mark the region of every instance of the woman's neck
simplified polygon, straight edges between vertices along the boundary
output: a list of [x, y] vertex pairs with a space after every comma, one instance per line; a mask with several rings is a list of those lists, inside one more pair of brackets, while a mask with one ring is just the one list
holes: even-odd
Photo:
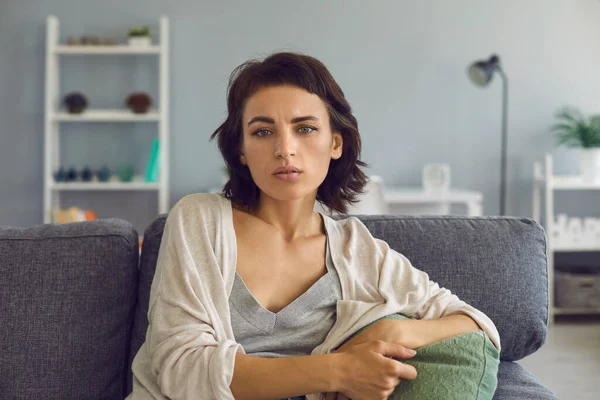
[[249, 213], [280, 231], [284, 240], [291, 242], [297, 239], [309, 238], [323, 233], [323, 222], [320, 216], [314, 209], [314, 200], [306, 199], [291, 201], [275, 201], [268, 199], [261, 199], [257, 207]]

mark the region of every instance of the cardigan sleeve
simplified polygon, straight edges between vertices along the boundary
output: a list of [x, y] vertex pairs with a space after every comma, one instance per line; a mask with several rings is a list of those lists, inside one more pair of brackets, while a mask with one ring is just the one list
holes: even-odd
[[192, 201], [185, 198], [169, 213], [160, 247], [155, 276], [152, 285], [148, 317], [149, 323], [146, 340], [152, 375], [156, 377], [156, 383], [162, 393], [170, 399], [234, 399], [230, 389], [236, 354], [242, 347], [233, 340], [227, 338], [221, 323], [222, 313], [226, 311], [227, 299], [223, 278], [213, 246], [217, 230], [214, 213], [203, 213], [193, 206]]
[[429, 279], [428, 274], [414, 267], [406, 257], [390, 248], [386, 242], [374, 238], [380, 251], [380, 266], [379, 286], [380, 294], [389, 301], [399, 302], [407, 316], [413, 316], [418, 319], [435, 319], [454, 314], [465, 314], [473, 318], [487, 335], [495, 346], [500, 350], [500, 340], [498, 332], [494, 324], [487, 315], [461, 300], [449, 290], [441, 287], [435, 282]]
[[[402, 314], [419, 319], [435, 319], [454, 314], [465, 314], [473, 318], [487, 335], [495, 346], [500, 350], [500, 340], [498, 332], [493, 322], [487, 315], [461, 300], [449, 290], [441, 287], [435, 282], [429, 279], [428, 274], [414, 267], [405, 256], [390, 248], [387, 242], [373, 237], [364, 224], [357, 219], [352, 218], [352, 233], [346, 246], [355, 247], [354, 256], [360, 265], [366, 266], [369, 271], [375, 266], [378, 274], [373, 290], [386, 302], [393, 304]], [[364, 277], [372, 276], [372, 272], [362, 272]]]

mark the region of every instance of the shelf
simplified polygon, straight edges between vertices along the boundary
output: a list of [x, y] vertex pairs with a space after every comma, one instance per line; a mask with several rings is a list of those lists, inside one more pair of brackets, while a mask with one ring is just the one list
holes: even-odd
[[73, 55], [129, 55], [160, 54], [160, 46], [155, 45], [149, 46], [110, 45], [58, 45], [55, 50], [56, 54]]
[[70, 182], [66, 183], [62, 182], [60, 183], [52, 182], [49, 186], [51, 190], [60, 191], [79, 191], [102, 190], [119, 190], [123, 191], [132, 190], [158, 190], [161, 185], [157, 182], [146, 182], [141, 178], [137, 178], [130, 182], [122, 182], [118, 180], [112, 180], [108, 182], [93, 181], [91, 182]]
[[[60, 20], [55, 15], [48, 15], [46, 20], [44, 84], [44, 134], [40, 141], [43, 146], [44, 183], [43, 210], [44, 223], [49, 223], [52, 218], [52, 211], [61, 208], [61, 193], [77, 193], [86, 196], [98, 196], [102, 190], [110, 195], [139, 192], [143, 191], [152, 197], [157, 196], [158, 215], [169, 211], [169, 146], [170, 128], [169, 124], [170, 106], [169, 88], [170, 84], [170, 45], [169, 20], [166, 15], [160, 15], [158, 27], [153, 28], [154, 42], [147, 45], [131, 45], [124, 40], [119, 43], [98, 45], [92, 44], [72, 44], [63, 39], [74, 32], [62, 32]], [[110, 182], [99, 182], [95, 176], [93, 181], [55, 182], [54, 177], [55, 171], [65, 162], [61, 157], [62, 142], [61, 132], [70, 124], [83, 127], [83, 124], [95, 123], [99, 126], [107, 127], [119, 124], [127, 124], [141, 128], [157, 138], [160, 143], [157, 155], [161, 170], [159, 182], [146, 182], [144, 172], [139, 170], [133, 182], [121, 182], [117, 174], [112, 174]], [[153, 108], [142, 114], [135, 114], [122, 100], [112, 105], [92, 105], [79, 114], [70, 114], [66, 107], [62, 107], [62, 83], [64, 63], [74, 61], [75, 58], [87, 61], [81, 67], [94, 69], [93, 65], [98, 61], [109, 60], [117, 63], [114, 67], [123, 68], [127, 75], [134, 74], [138, 65], [123, 64], [118, 61], [143, 59], [157, 64], [156, 70], [144, 81], [155, 82], [156, 90]], [[132, 146], [136, 145], [134, 138], [128, 137], [126, 141]], [[67, 81], [72, 77], [67, 73], [64, 77]], [[157, 214], [152, 213], [152, 219]], [[105, 149], [97, 148], [101, 152]]]
[[577, 247], [571, 246], [555, 245], [553, 246], [554, 252], [600, 252], [600, 247], [598, 246], [587, 246]]
[[554, 314], [557, 315], [589, 315], [600, 314], [600, 308], [565, 308], [555, 307], [554, 310]]
[[52, 114], [51, 119], [55, 121], [72, 122], [80, 122], [84, 121], [93, 122], [134, 122], [155, 121], [159, 121], [161, 117], [160, 112], [155, 109], [143, 114], [137, 114], [127, 109], [117, 110], [105, 109], [103, 110], [86, 110], [79, 114], [72, 114], [62, 111]]
[[[552, 182], [551, 182], [553, 189], [558, 190], [600, 190], [600, 181], [594, 182], [588, 182], [584, 181], [580, 176], [574, 175], [556, 175], [552, 177]], [[539, 182], [546, 183], [544, 178], [538, 176], [536, 180]]]

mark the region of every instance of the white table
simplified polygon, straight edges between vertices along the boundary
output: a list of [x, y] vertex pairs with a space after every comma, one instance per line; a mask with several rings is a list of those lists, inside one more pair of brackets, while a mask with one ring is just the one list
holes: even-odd
[[484, 196], [481, 192], [453, 189], [443, 192], [432, 192], [419, 188], [396, 187], [386, 185], [384, 191], [384, 197], [389, 206], [392, 213], [406, 213], [406, 209], [412, 209], [410, 213], [448, 215], [452, 204], [463, 204], [466, 208], [468, 216], [481, 216], [483, 213], [482, 201]]

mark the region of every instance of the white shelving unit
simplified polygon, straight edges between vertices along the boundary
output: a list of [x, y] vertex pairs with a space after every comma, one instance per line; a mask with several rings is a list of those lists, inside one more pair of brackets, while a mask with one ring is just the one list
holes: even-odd
[[136, 114], [126, 110], [87, 110], [80, 114], [72, 114], [62, 111], [52, 113], [50, 117], [52, 121], [77, 122], [133, 122], [156, 121], [160, 121], [161, 117], [161, 112], [154, 110], [150, 110], [144, 114]]
[[[60, 194], [64, 191], [156, 191], [158, 196], [158, 213], [168, 212], [169, 164], [169, 79], [169, 22], [166, 16], [160, 16], [160, 43], [143, 47], [124, 45], [102, 46], [63, 45], [59, 43], [60, 23], [56, 16], [49, 16], [47, 19], [46, 46], [45, 85], [44, 165], [44, 198], [43, 207], [44, 223], [50, 223], [52, 219], [52, 210], [60, 206]], [[158, 123], [159, 152], [158, 156], [159, 170], [159, 178], [157, 182], [145, 182], [140, 176], [136, 177], [130, 182], [123, 182], [113, 179], [108, 182], [55, 182], [53, 174], [61, 166], [60, 149], [60, 125], [68, 122], [88, 122], [92, 123], [115, 122], [147, 122]], [[148, 55], [157, 57], [159, 64], [159, 85], [160, 109], [151, 110], [144, 114], [136, 114], [127, 109], [86, 109], [82, 114], [70, 114], [61, 110], [60, 75], [61, 57], [76, 55], [108, 55], [139, 56]]]
[[600, 191], [600, 182], [586, 182], [579, 176], [569, 176], [553, 175], [553, 162], [551, 154], [546, 154], [543, 159], [534, 162], [533, 211], [533, 219], [540, 223], [542, 212], [542, 199], [545, 199], [545, 212], [544, 216], [547, 246], [549, 297], [549, 322], [553, 321], [555, 315], [571, 315], [600, 314], [600, 308], [563, 308], [555, 307], [554, 298], [554, 260], [556, 252], [600, 252], [600, 247], [580, 246], [565, 246], [555, 243], [553, 236], [555, 220], [554, 209], [554, 197], [555, 191]]

